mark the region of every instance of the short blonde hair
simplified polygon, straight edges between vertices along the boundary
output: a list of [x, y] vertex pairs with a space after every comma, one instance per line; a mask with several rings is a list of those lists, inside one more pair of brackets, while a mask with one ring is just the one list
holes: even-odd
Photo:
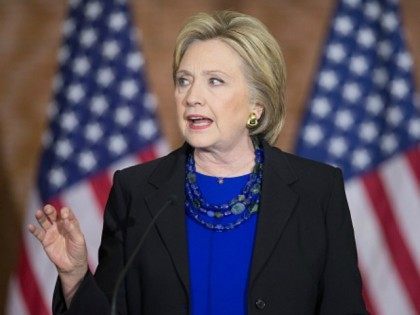
[[232, 11], [218, 11], [211, 14], [199, 13], [191, 17], [181, 30], [177, 38], [173, 58], [173, 77], [174, 81], [182, 59], [189, 46], [195, 41], [201, 41], [213, 39], [219, 39], [235, 50], [242, 58], [245, 68], [245, 75], [249, 83], [253, 102], [263, 105], [264, 110], [258, 125], [255, 129], [250, 130], [250, 135], [262, 135], [270, 144], [274, 144], [282, 128], [285, 116], [285, 87], [286, 75], [284, 58], [277, 42], [264, 25], [256, 18], [240, 13]]

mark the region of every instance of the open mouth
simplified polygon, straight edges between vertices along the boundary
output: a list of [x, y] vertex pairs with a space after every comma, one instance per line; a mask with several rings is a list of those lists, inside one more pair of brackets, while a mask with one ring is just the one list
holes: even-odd
[[210, 126], [213, 122], [213, 120], [207, 117], [198, 115], [188, 115], [187, 118], [189, 128], [194, 129], [204, 129]]

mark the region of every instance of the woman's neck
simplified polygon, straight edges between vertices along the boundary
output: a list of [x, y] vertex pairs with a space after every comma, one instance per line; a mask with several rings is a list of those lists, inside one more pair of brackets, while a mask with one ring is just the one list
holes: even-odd
[[194, 149], [194, 159], [197, 172], [208, 175], [218, 177], [233, 177], [248, 174], [251, 172], [255, 164], [255, 156], [254, 147], [251, 138], [248, 138], [244, 143], [240, 143], [227, 149], [204, 149], [198, 148]]

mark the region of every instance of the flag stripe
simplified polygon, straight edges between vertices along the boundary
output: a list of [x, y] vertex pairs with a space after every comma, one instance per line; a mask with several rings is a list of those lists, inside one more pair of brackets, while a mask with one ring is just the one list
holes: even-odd
[[6, 313], [4, 314], [10, 314], [29, 315], [24, 298], [21, 291], [19, 287], [19, 285], [15, 276], [13, 276], [10, 280], [10, 287], [9, 294], [7, 299], [8, 303], [6, 306]]
[[397, 224], [407, 246], [412, 254], [417, 270], [420, 271], [420, 251], [418, 231], [420, 222], [420, 195], [417, 186], [416, 179], [407, 160], [404, 155], [400, 155], [384, 163], [380, 168], [380, 176], [383, 183], [386, 194], [389, 198], [390, 205], [393, 210]]
[[370, 296], [364, 281], [366, 281], [367, 277], [364, 275], [363, 268], [359, 266], [359, 267], [363, 281], [362, 292], [363, 298], [365, 302], [366, 307], [370, 315], [374, 315], [378, 314], [377, 307], [374, 303], [375, 302]]
[[415, 146], [413, 149], [407, 152], [407, 159], [411, 166], [413, 173], [415, 176], [417, 180], [417, 188], [419, 188], [420, 182], [420, 146]]
[[385, 232], [384, 235], [392, 258], [396, 266], [398, 272], [404, 284], [410, 298], [417, 312], [420, 312], [420, 278], [412, 256], [408, 250], [401, 235], [390, 205], [389, 199], [386, 193], [379, 175], [375, 172], [370, 172], [363, 177], [363, 183], [366, 188], [376, 214], [378, 220]]
[[109, 193], [111, 189], [112, 183], [110, 179], [109, 175], [107, 171], [103, 171], [93, 177], [89, 180], [91, 189], [99, 205], [98, 210], [99, 210], [101, 215], [103, 215], [103, 212], [105, 208]]
[[115, 163], [114, 163], [109, 167], [107, 172], [111, 182], [112, 182], [113, 174], [114, 176], [115, 171], [123, 169], [133, 165], [139, 164], [141, 161], [138, 160], [136, 156], [133, 156], [131, 155], [121, 159]]
[[396, 272], [386, 245], [383, 232], [374, 214], [373, 206], [360, 179], [354, 179], [346, 182], [346, 191], [351, 211], [352, 220], [354, 225], [359, 261], [363, 276], [363, 285], [371, 300], [374, 309], [372, 315], [378, 314], [385, 315], [393, 315], [397, 314], [414, 315], [415, 313], [405, 293], [401, 281]]
[[140, 162], [143, 163], [151, 160], [156, 159], [157, 155], [155, 151], [155, 150], [154, 146], [150, 146], [140, 151], [137, 156]]
[[39, 284], [35, 277], [27, 256], [27, 252], [24, 243], [21, 243], [20, 249], [21, 248], [18, 265], [18, 273], [19, 286], [24, 298], [27, 308], [31, 315], [48, 315], [49, 313], [48, 309], [45, 303], [44, 304], [44, 299], [37, 284]]

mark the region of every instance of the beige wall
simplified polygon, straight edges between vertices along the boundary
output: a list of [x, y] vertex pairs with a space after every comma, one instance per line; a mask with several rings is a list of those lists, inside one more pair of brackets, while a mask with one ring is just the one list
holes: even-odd
[[[9, 273], [15, 262], [21, 221], [25, 211], [25, 202], [32, 183], [40, 147], [41, 135], [46, 123], [46, 112], [51, 93], [52, 79], [57, 65], [56, 57], [60, 39], [60, 25], [64, 18], [67, 5], [66, 1], [48, 0], [0, 0], [0, 258], [0, 315]], [[176, 33], [187, 17], [196, 12], [220, 9], [235, 9], [255, 16], [263, 21], [278, 40], [283, 49], [288, 68], [288, 120], [278, 142], [283, 149], [292, 151], [294, 139], [317, 64], [319, 55], [335, 1], [331, 0], [244, 0], [203, 0], [199, 1], [189, 0], [141, 0], [132, 1], [136, 24], [143, 32], [142, 44], [147, 64], [147, 72], [151, 88], [159, 100], [159, 113], [164, 133], [174, 148], [181, 140], [175, 123], [171, 76], [171, 55]], [[420, 0], [401, 0], [406, 33], [416, 66], [416, 79], [420, 82], [420, 43], [418, 35], [420, 28]]]

